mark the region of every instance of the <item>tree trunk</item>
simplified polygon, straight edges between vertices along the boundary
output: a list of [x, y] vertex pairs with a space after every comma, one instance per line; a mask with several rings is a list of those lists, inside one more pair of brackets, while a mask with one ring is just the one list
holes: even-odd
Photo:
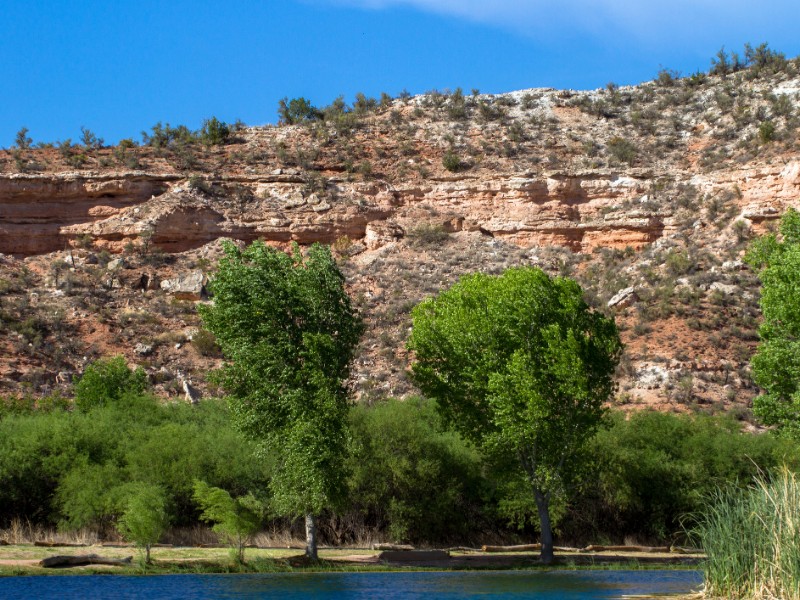
[[149, 565], [151, 564], [151, 560], [150, 553], [151, 546], [149, 543], [145, 545], [146, 557], [145, 562], [148, 566]]
[[534, 494], [540, 520], [541, 538], [541, 548], [540, 559], [543, 564], [551, 564], [554, 559], [554, 553], [552, 529], [549, 512], [549, 504], [550, 494], [544, 494], [538, 490], [534, 490]]
[[305, 555], [309, 558], [316, 561], [318, 559], [317, 544], [317, 524], [315, 515], [311, 514], [307, 514], [305, 518], [306, 528], [306, 548]]

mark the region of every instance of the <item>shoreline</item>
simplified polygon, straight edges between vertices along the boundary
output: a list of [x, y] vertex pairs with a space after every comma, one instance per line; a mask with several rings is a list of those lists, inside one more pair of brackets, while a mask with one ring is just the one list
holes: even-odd
[[[556, 552], [556, 562], [549, 565], [540, 564], [538, 552], [488, 553], [477, 551], [454, 551], [446, 558], [417, 558], [410, 554], [404, 559], [394, 555], [391, 560], [383, 560], [378, 551], [349, 548], [320, 548], [320, 562], [312, 563], [296, 548], [247, 548], [245, 555], [245, 564], [232, 563], [226, 547], [156, 547], [151, 550], [153, 565], [140, 565], [138, 550], [132, 546], [81, 546], [53, 547], [24, 544], [0, 547], [0, 577], [100, 574], [140, 575], [175, 574], [227, 574], [336, 572], [502, 570], [642, 570], [663, 569], [672, 570], [699, 569], [704, 556], [700, 554], [593, 552]], [[41, 559], [55, 555], [73, 556], [93, 554], [116, 559], [132, 556], [134, 560], [130, 566], [91, 565], [60, 568], [44, 568], [38, 565]]]

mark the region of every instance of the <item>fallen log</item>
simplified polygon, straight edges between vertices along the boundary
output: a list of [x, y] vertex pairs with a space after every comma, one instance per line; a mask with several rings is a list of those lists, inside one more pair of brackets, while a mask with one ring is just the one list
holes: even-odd
[[131, 556], [123, 558], [113, 558], [103, 557], [93, 554], [88, 555], [76, 555], [72, 556], [64, 555], [58, 555], [45, 558], [38, 562], [40, 567], [47, 568], [56, 568], [95, 565], [126, 566], [131, 565], [133, 557]]
[[591, 545], [583, 549], [584, 552], [628, 552], [651, 553], [669, 553], [671, 548], [667, 546], [663, 547], [629, 546], [615, 546]]
[[371, 545], [371, 550], [380, 551], [412, 551], [415, 549], [413, 545], [398, 544], [386, 543], [376, 543]]
[[541, 551], [541, 544], [537, 543], [537, 544], [516, 545], [508, 546], [501, 546], [483, 545], [481, 549], [484, 552], [490, 553], [507, 552], [518, 552]]
[[704, 552], [700, 549], [696, 548], [684, 547], [673, 546], [669, 549], [671, 553], [687, 554], [701, 554]]
[[85, 547], [89, 544], [81, 543], [57, 542], [48, 541], [35, 541], [33, 546], [40, 547]]

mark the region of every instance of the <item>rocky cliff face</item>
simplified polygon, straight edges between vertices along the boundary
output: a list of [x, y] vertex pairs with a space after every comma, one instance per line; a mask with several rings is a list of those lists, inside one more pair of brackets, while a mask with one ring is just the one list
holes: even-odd
[[354, 386], [363, 397], [411, 394], [404, 347], [411, 305], [470, 271], [498, 272], [515, 264], [532, 264], [579, 279], [596, 307], [616, 314], [628, 345], [620, 372], [620, 403], [735, 411], [744, 416], [754, 392], [747, 366], [758, 322], [757, 281], [740, 261], [748, 240], [772, 226], [788, 206], [800, 206], [800, 156], [797, 151], [799, 67], [790, 61], [779, 71], [668, 81], [590, 92], [532, 90], [497, 96], [432, 94], [365, 111], [329, 115], [326, 120], [296, 126], [240, 129], [226, 145], [208, 147], [200, 144], [87, 149], [78, 156], [48, 149], [7, 151], [0, 179], [0, 332], [0, 384], [6, 391], [43, 393], [68, 384], [93, 357], [118, 352], [145, 366], [163, 394], [180, 394], [183, 372], [208, 394], [204, 374], [221, 359], [199, 328], [193, 301], [203, 301], [222, 237], [247, 242], [261, 238], [275, 245], [332, 243], [370, 328], [354, 371]]

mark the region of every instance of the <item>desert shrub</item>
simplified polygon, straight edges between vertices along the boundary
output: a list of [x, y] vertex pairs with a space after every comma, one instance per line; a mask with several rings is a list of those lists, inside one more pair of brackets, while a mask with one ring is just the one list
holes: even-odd
[[724, 47], [717, 53], [715, 58], [712, 58], [709, 74], [714, 75], [720, 75], [724, 76], [731, 73], [741, 70], [744, 66], [736, 52], [726, 53]]
[[102, 138], [98, 138], [91, 130], [81, 125], [81, 140], [86, 151], [96, 150], [102, 148], [104, 141]]
[[788, 62], [783, 53], [777, 52], [770, 49], [767, 43], [763, 43], [753, 48], [749, 43], [745, 45], [745, 59], [750, 71], [750, 76], [757, 77], [763, 74], [771, 74], [784, 70]]
[[212, 192], [212, 187], [207, 180], [203, 177], [195, 174], [190, 176], [187, 181], [187, 185], [189, 189], [196, 190], [209, 194]]
[[167, 122], [164, 126], [160, 121], [151, 127], [151, 133], [142, 132], [142, 139], [144, 144], [152, 147], [158, 149], [168, 148], [176, 146], [183, 146], [195, 142], [197, 138], [195, 133], [184, 125], [180, 125], [173, 127]]
[[680, 79], [680, 73], [674, 70], [670, 69], [663, 68], [658, 71], [656, 79], [657, 84], [663, 87], [671, 87], [675, 85]]
[[198, 136], [200, 140], [207, 145], [218, 145], [226, 143], [231, 138], [231, 128], [227, 123], [223, 122], [212, 116], [210, 119], [204, 120]]
[[204, 329], [200, 329], [192, 337], [191, 344], [201, 356], [213, 357], [217, 357], [221, 355], [221, 350], [213, 333]]
[[443, 157], [442, 164], [447, 170], [452, 172], [456, 172], [460, 170], [462, 166], [462, 162], [459, 156], [452, 150], [448, 150]]
[[776, 131], [776, 127], [772, 121], [764, 121], [759, 125], [758, 132], [758, 137], [762, 144], [768, 143], [774, 140]]
[[362, 92], [356, 93], [356, 99], [353, 105], [353, 110], [357, 115], [362, 116], [371, 112], [379, 105], [375, 98], [365, 96]]
[[408, 231], [407, 236], [411, 244], [415, 246], [431, 246], [443, 244], [449, 238], [449, 234], [442, 225], [430, 223], [422, 223]]
[[306, 99], [301, 97], [290, 99], [284, 98], [279, 101], [278, 114], [281, 123], [290, 125], [318, 120], [322, 118], [322, 113]]
[[15, 140], [15, 148], [19, 150], [29, 150], [33, 142], [32, 138], [27, 135], [29, 131], [28, 127], [23, 127], [16, 133]]
[[632, 164], [637, 155], [637, 150], [633, 143], [621, 137], [617, 136], [610, 139], [607, 144], [607, 148], [610, 155], [615, 159], [620, 162]]

